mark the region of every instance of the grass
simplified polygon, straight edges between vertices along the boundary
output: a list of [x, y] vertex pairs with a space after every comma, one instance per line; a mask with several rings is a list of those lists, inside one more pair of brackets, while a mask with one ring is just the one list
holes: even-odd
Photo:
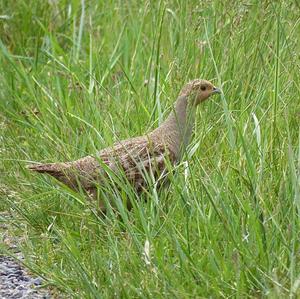
[[[22, 237], [19, 245], [26, 258], [26, 265], [62, 293], [73, 298], [266, 298], [295, 298], [300, 296], [300, 234], [300, 140], [299, 3], [295, 1], [185, 1], [36, 1], [1, 1], [0, 32], [0, 210], [9, 213], [8, 222], [11, 234]], [[180, 89], [188, 80], [199, 77], [209, 79], [222, 88], [225, 95], [208, 101], [198, 109], [194, 138], [185, 159], [172, 179], [171, 187], [158, 195], [153, 187], [145, 202], [137, 202], [131, 213], [124, 209], [123, 200], [136, 200], [128, 185], [120, 181], [125, 191], [119, 195], [112, 189], [103, 194], [103, 198], [113, 197], [120, 212], [119, 218], [113, 213], [106, 219], [100, 218], [92, 205], [80, 194], [74, 194], [50, 178], [30, 173], [25, 166], [31, 161], [60, 161], [76, 159], [121, 139], [140, 134], [156, 126], [164, 119]]]

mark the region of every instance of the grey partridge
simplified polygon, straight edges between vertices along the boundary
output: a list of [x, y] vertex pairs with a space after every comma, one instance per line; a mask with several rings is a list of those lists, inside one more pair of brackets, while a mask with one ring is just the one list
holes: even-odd
[[[41, 173], [47, 173], [71, 188], [77, 191], [81, 189], [85, 190], [88, 194], [95, 198], [97, 197], [97, 187], [111, 178], [110, 173], [118, 175], [122, 173], [138, 193], [146, 189], [148, 185], [147, 179], [150, 177], [156, 180], [166, 177], [168, 165], [176, 165], [182, 157], [191, 139], [197, 105], [207, 99], [214, 94], [220, 93], [220, 90], [208, 81], [200, 79], [195, 79], [184, 86], [179, 95], [170, 114], [167, 118], [159, 127], [144, 135], [118, 142], [112, 146], [101, 150], [94, 155], [87, 156], [77, 160], [68, 162], [30, 165], [28, 169]], [[104, 205], [101, 205], [100, 209], [105, 210]]]

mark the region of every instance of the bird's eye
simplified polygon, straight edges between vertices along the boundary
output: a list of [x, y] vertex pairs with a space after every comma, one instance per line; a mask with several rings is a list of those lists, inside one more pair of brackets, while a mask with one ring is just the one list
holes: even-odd
[[199, 88], [203, 91], [207, 90], [206, 89], [206, 86], [204, 85], [203, 85]]

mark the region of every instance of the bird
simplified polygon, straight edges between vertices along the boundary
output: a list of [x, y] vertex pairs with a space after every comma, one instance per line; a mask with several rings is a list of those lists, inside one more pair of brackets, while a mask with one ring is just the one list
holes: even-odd
[[[169, 172], [169, 165], [175, 167], [181, 160], [191, 140], [195, 121], [196, 109], [198, 105], [206, 100], [211, 96], [215, 94], [220, 94], [221, 90], [208, 81], [203, 79], [194, 79], [186, 84], [181, 90], [168, 117], [155, 129], [141, 136], [135, 137], [120, 141], [91, 155], [86, 156], [74, 161], [42, 164], [42, 163], [27, 165], [31, 171], [48, 174], [75, 191], [84, 190], [88, 196], [93, 199], [97, 198], [97, 189], [101, 184], [105, 184], [115, 175], [120, 175], [126, 178], [138, 195], [149, 189], [149, 177], [158, 182], [158, 185], [163, 185], [167, 179]], [[99, 204], [99, 209], [105, 213], [106, 207], [103, 202]], [[130, 204], [126, 207], [130, 208]]]

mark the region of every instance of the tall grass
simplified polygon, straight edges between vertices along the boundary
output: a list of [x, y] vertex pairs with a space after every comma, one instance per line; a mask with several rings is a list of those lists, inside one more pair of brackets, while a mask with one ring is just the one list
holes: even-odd
[[[230, 1], [83, 1], [16, 1], [1, 1], [0, 39], [0, 209], [9, 214], [0, 221], [8, 221], [11, 235], [20, 236], [20, 247], [25, 256], [26, 265], [63, 293], [75, 298], [148, 298], [199, 298], [258, 297], [279, 298], [300, 296], [299, 238], [300, 222], [300, 137], [299, 6], [296, 1], [277, 2], [257, 1], [240, 2]], [[114, 201], [119, 213], [110, 212], [107, 218], [100, 217], [95, 204], [91, 203], [81, 193], [74, 193], [50, 178], [30, 173], [25, 167], [29, 161], [55, 162], [76, 159], [110, 145], [115, 141], [142, 133], [156, 127], [166, 116], [182, 85], [190, 79], [200, 77], [212, 80], [223, 89], [224, 95], [203, 104], [197, 114], [194, 139], [183, 162], [171, 178], [171, 186], [159, 194], [154, 187], [144, 196], [147, 200], [138, 200], [126, 181], [118, 181], [124, 191], [119, 193], [113, 188], [103, 191], [100, 198]], [[129, 213], [124, 206], [126, 199], [135, 203]]]

